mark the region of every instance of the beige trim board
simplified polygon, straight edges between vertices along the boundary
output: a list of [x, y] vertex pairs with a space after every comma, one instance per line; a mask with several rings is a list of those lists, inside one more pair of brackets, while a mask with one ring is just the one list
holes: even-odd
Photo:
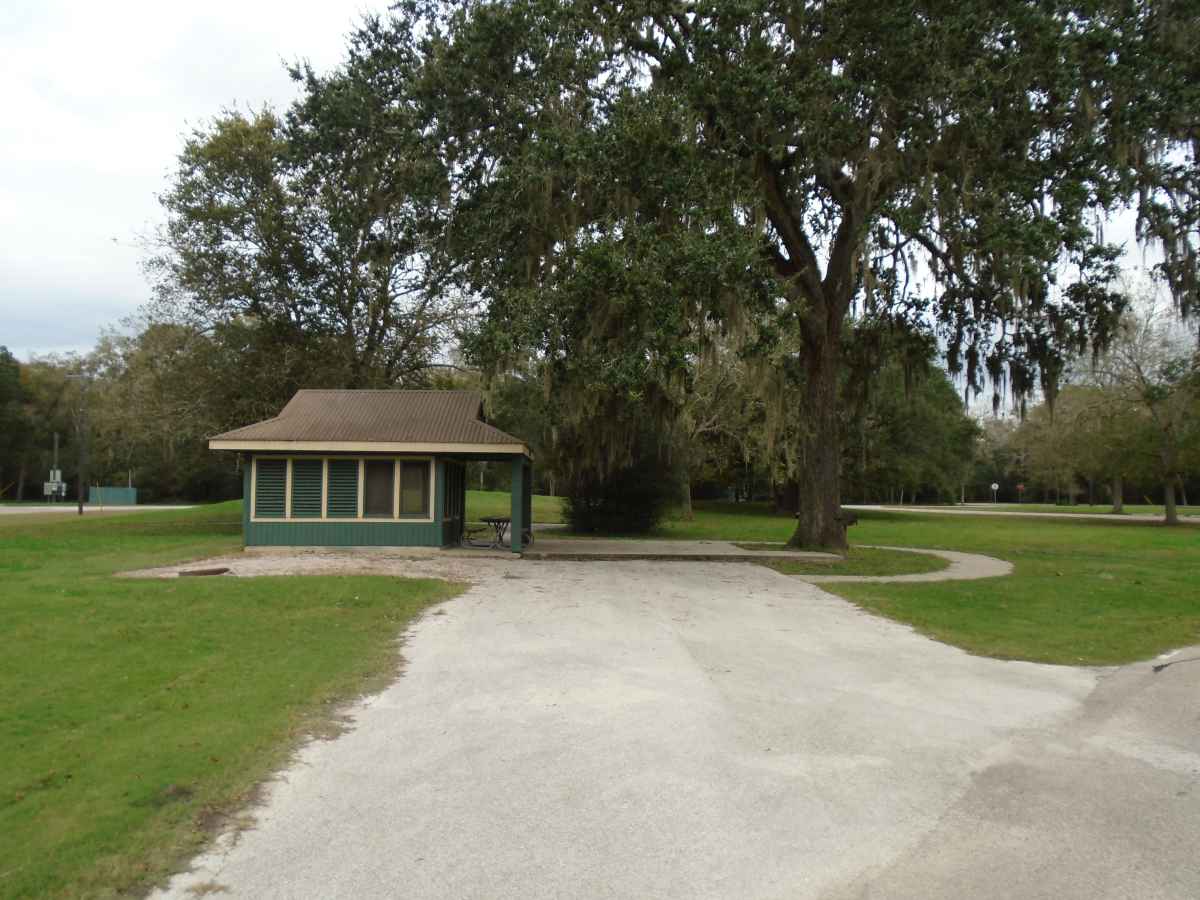
[[427, 454], [448, 453], [509, 454], [531, 456], [525, 444], [416, 443], [406, 442], [341, 442], [311, 441], [247, 441], [214, 439], [209, 441], [209, 449], [283, 453], [288, 452], [361, 453], [412, 453]]
[[[362, 520], [366, 517], [364, 515], [365, 501], [365, 489], [364, 478], [365, 472], [364, 459], [358, 458], [357, 478], [356, 520]], [[382, 517], [372, 517], [379, 521], [383, 521]]]
[[285, 472], [285, 518], [289, 519], [293, 518], [292, 507], [293, 460], [290, 457], [286, 459]]

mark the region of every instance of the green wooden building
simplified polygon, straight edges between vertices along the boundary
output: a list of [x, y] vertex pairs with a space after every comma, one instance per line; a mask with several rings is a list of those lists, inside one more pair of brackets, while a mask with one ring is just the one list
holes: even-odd
[[278, 416], [212, 437], [209, 449], [240, 452], [244, 461], [243, 526], [246, 546], [454, 546], [461, 542], [465, 519], [466, 463], [472, 460], [502, 461], [512, 466], [511, 548], [520, 554], [525, 533], [531, 526], [531, 459], [526, 443], [486, 423], [480, 394], [472, 391], [365, 390], [300, 390]]

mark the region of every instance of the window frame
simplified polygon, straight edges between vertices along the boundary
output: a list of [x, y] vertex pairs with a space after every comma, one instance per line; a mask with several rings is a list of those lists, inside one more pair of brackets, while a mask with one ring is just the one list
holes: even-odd
[[258, 467], [259, 457], [254, 457], [250, 480], [250, 520], [267, 523], [289, 521], [291, 509], [291, 464], [290, 457], [272, 455], [263, 457], [264, 459], [275, 460], [281, 459], [285, 462], [284, 471], [284, 503], [282, 516], [259, 516], [257, 510], [257, 501]]
[[[283, 523], [288, 524], [345, 523], [362, 524], [430, 524], [437, 521], [437, 473], [436, 456], [417, 454], [410, 455], [380, 454], [361, 455], [355, 454], [301, 454], [267, 453], [253, 455], [250, 474], [249, 521], [253, 524]], [[321, 517], [304, 516], [298, 517], [292, 515], [292, 480], [294, 459], [321, 459]], [[331, 460], [355, 460], [358, 464], [358, 500], [356, 517], [328, 517], [329, 473]], [[285, 460], [285, 504], [283, 517], [260, 517], [256, 514], [258, 466], [260, 460]], [[390, 461], [393, 466], [393, 496], [392, 513], [390, 517], [364, 515], [365, 471], [367, 461]], [[426, 514], [401, 514], [402, 466], [404, 462], [422, 462], [428, 465]]]
[[[362, 499], [359, 511], [359, 518], [388, 521], [396, 519], [398, 515], [397, 492], [397, 480], [400, 468], [395, 459], [377, 458], [363, 458], [360, 462], [360, 482]], [[367, 514], [367, 473], [373, 464], [390, 471], [390, 481], [388, 493], [389, 508], [387, 514]]]
[[[325, 516], [325, 506], [326, 500], [328, 467], [326, 459], [309, 457], [289, 457], [287, 460], [286, 475], [287, 480], [286, 485], [285, 520], [308, 521], [318, 521]], [[321, 464], [320, 481], [320, 516], [297, 516], [294, 512], [294, 481], [297, 461], [317, 461]]]
[[[409, 521], [434, 521], [436, 514], [436, 467], [433, 462], [432, 458], [428, 459], [411, 457], [405, 458], [398, 456], [395, 460], [394, 490], [395, 490], [394, 509], [396, 520]], [[424, 513], [405, 513], [402, 508], [403, 494], [403, 468], [405, 463], [423, 463], [428, 466], [428, 474], [426, 479], [425, 508]]]

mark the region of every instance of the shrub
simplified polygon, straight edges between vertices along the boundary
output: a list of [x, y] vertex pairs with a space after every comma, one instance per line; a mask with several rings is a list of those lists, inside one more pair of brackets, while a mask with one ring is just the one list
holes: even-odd
[[670, 473], [662, 463], [652, 459], [604, 474], [589, 472], [576, 475], [569, 486], [564, 503], [564, 516], [571, 530], [582, 533], [641, 534], [652, 531], [662, 518], [671, 495], [672, 483]]

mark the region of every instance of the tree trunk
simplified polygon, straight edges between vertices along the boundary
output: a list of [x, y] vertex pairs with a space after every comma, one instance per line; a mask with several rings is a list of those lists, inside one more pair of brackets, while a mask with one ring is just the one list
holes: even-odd
[[866, 425], [866, 418], [865, 414], [860, 419], [860, 437], [861, 451], [860, 464], [861, 500], [858, 502], [868, 502], [868, 480], [867, 476], [868, 466], [867, 440]]
[[1164, 523], [1168, 525], [1179, 525], [1178, 511], [1176, 503], [1175, 484], [1175, 478], [1173, 475], [1166, 478], [1164, 484]]
[[798, 483], [793, 479], [789, 479], [776, 485], [775, 502], [775, 513], [782, 513], [795, 514], [798, 510]]
[[1177, 480], [1179, 491], [1179, 501], [1182, 506], [1187, 507], [1189, 504], [1187, 494], [1185, 481], [1181, 475], [1177, 476]]
[[21, 463], [18, 468], [18, 474], [16, 499], [18, 502], [24, 499], [24, 495], [26, 474], [26, 468], [24, 463]]
[[803, 426], [800, 442], [799, 493], [799, 514], [796, 528], [788, 546], [844, 552], [847, 547], [846, 530], [840, 507], [840, 476], [841, 446], [838, 415], [838, 382], [840, 347], [838, 334], [831, 328], [818, 340], [806, 342], [806, 383], [801, 414]]
[[1112, 494], [1112, 512], [1116, 514], [1120, 514], [1124, 512], [1123, 507], [1123, 479], [1121, 475], [1117, 475], [1112, 478], [1112, 484], [1111, 488]]
[[1164, 477], [1164, 522], [1168, 525], [1179, 525], [1176, 497], [1175, 484], [1179, 471], [1176, 461], [1176, 448], [1172, 445], [1169, 434], [1164, 431], [1160, 455]]
[[690, 468], [685, 462], [681, 467], [680, 477], [678, 482], [680, 515], [684, 520], [691, 521], [694, 517], [692, 501], [690, 478]]

